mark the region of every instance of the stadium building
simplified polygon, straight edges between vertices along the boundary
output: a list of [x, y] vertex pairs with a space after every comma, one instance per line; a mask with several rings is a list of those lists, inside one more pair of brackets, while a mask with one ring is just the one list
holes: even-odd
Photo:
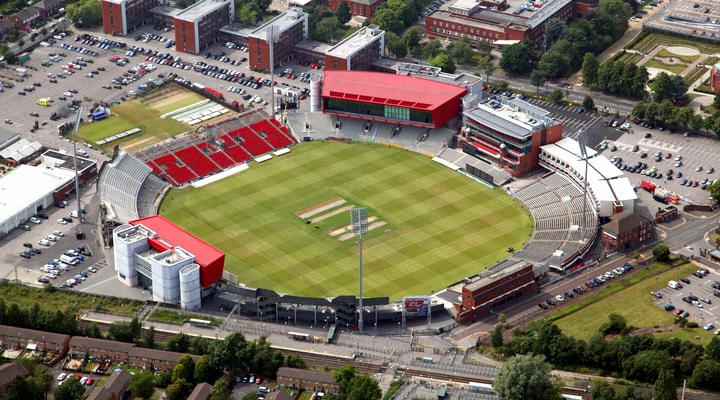
[[149, 21], [150, 16], [149, 11], [159, 4], [159, 0], [102, 0], [101, 3], [103, 23], [103, 32], [107, 34], [126, 36], [128, 32]]
[[213, 293], [222, 277], [224, 265], [225, 254], [161, 216], [154, 216], [131, 221], [116, 228], [113, 232], [115, 267], [119, 280], [128, 286], [138, 285], [152, 289], [153, 299], [161, 302], [175, 304], [179, 303], [183, 309], [199, 309], [202, 298]]
[[570, 17], [577, 18], [584, 18], [598, 7], [598, 0], [539, 0], [530, 4], [521, 6], [511, 12], [500, 11], [507, 7], [506, 3], [492, 4], [470, 0], [458, 0], [446, 10], [438, 10], [427, 16], [425, 20], [425, 34], [441, 36], [457, 40], [467, 38], [473, 42], [487, 41], [498, 47], [526, 40], [534, 40], [543, 49], [545, 29], [545, 24], [549, 19], [554, 18], [565, 20]]
[[311, 103], [316, 101], [315, 94], [320, 91], [313, 84], [322, 85], [321, 98], [323, 113], [337, 116], [428, 128], [439, 128], [456, 117], [461, 112], [461, 100], [468, 91], [467, 87], [454, 85], [417, 77], [390, 74], [375, 72], [353, 71], [337, 71], [325, 70], [322, 82], [311, 82]]
[[[606, 158], [590, 148], [586, 147], [587, 161], [587, 175], [588, 193], [595, 204], [599, 217], [609, 217], [623, 211], [634, 212], [635, 202], [638, 198], [630, 181], [621, 171]], [[586, 163], [581, 154], [578, 142], [570, 138], [565, 138], [555, 143], [543, 146], [539, 158], [540, 165], [565, 177], [582, 191], [585, 180]]]
[[193, 5], [174, 15], [175, 46], [177, 51], [186, 52], [192, 54], [197, 54], [203, 49], [217, 40], [219, 36], [219, 29], [233, 21], [234, 15], [234, 2], [231, 0], [203, 0]]
[[482, 160], [517, 177], [523, 176], [540, 168], [538, 157], [542, 146], [562, 140], [562, 123], [551, 118], [549, 112], [519, 99], [508, 99], [502, 96], [494, 96], [472, 107], [466, 107], [463, 113], [463, 127], [457, 139], [464, 152]]

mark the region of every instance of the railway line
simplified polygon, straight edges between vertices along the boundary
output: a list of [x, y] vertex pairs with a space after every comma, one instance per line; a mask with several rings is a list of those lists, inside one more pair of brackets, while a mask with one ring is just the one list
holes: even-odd
[[[402, 365], [391, 365], [386, 362], [369, 361], [359, 357], [351, 357], [334, 354], [325, 354], [282, 347], [273, 346], [285, 356], [292, 354], [301, 356], [308, 366], [321, 370], [326, 368], [335, 369], [349, 364], [354, 366], [359, 373], [366, 374], [387, 373], [390, 368], [395, 377], [413, 378], [423, 380], [427, 379], [432, 381], [467, 385], [471, 382], [493, 385], [493, 379], [483, 376], [443, 371], [430, 368], [421, 368]], [[566, 387], [562, 392], [568, 399], [591, 400], [591, 393], [581, 389]], [[104, 321], [80, 319], [79, 328], [84, 328], [94, 321], [101, 332], [107, 332], [110, 324]], [[155, 341], [160, 342], [166, 342], [175, 336], [177, 332], [155, 329]], [[208, 335], [207, 340], [213, 340], [213, 335]]]

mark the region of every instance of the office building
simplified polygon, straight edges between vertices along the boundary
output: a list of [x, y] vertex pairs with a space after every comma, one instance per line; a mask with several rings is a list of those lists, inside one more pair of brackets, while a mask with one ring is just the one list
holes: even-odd
[[[272, 40], [273, 44], [273, 52], [272, 61], [275, 65], [279, 65], [291, 59], [294, 54], [294, 46], [304, 40], [308, 39], [309, 33], [308, 15], [299, 8], [290, 8], [287, 12], [281, 14], [257, 28], [251, 31], [248, 36], [249, 56], [249, 66], [252, 68], [269, 70], [271, 61], [270, 50], [270, 41]], [[270, 37], [272, 31], [272, 39]]]
[[219, 39], [219, 32], [222, 27], [232, 22], [234, 18], [234, 1], [230, 0], [203, 0], [174, 15], [174, 20], [175, 46], [177, 51], [185, 52], [193, 54], [198, 54], [205, 48]]
[[383, 56], [385, 46], [384, 39], [385, 33], [376, 26], [372, 25], [362, 28], [343, 40], [328, 49], [325, 54], [325, 68], [328, 70], [368, 70], [373, 61]]
[[102, 15], [103, 23], [103, 32], [107, 34], [125, 36], [137, 27], [150, 21], [151, 17], [149, 11], [159, 4], [159, 0], [101, 0]]

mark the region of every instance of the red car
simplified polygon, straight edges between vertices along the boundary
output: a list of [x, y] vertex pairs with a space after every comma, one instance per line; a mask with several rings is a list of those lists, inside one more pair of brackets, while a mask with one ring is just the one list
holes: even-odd
[[590, 288], [594, 287], [590, 281], [588, 281], [584, 284], [589, 288]]
[[78, 381], [82, 379], [82, 376], [80, 374], [76, 374], [78, 375], [75, 375], [75, 377]]
[[667, 159], [671, 158], [672, 156], [672, 154], [671, 153], [667, 153], [664, 158]]
[[639, 150], [639, 145], [635, 145], [632, 150], [634, 152], [640, 151]]
[[94, 378], [90, 377], [86, 382], [86, 386], [92, 386], [94, 383]]
[[256, 384], [261, 384], [262, 380], [262, 378], [261, 377], [257, 377], [255, 381]]
[[679, 315], [683, 313], [685, 311], [682, 309], [678, 309], [674, 311], [673, 314], [675, 315]]

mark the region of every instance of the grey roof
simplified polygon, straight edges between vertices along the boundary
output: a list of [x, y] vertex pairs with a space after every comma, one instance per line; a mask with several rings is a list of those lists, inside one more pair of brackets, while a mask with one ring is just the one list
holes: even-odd
[[119, 342], [111, 340], [100, 339], [78, 336], [73, 336], [70, 340], [70, 348], [85, 347], [119, 352], [128, 353], [136, 346], [131, 343]]
[[232, 35], [236, 35], [247, 38], [247, 36], [256, 28], [251, 26], [242, 24], [234, 21], [224, 26], [220, 30], [220, 32], [227, 33]]
[[42, 0], [35, 4], [34, 3], [34, 7], [41, 9], [48, 9], [54, 6], [60, 5], [59, 4], [63, 1], [61, 0]]
[[547, 3], [539, 10], [534, 12], [534, 13], [529, 19], [529, 24], [531, 28], [535, 28], [543, 23], [554, 15], [560, 10], [564, 7], [571, 3], [574, 0], [554, 0], [553, 2]]
[[0, 337], [3, 336], [20, 337], [33, 342], [41, 342], [63, 344], [71, 337], [68, 335], [55, 333], [8, 326], [4, 325], [0, 325]]
[[[20, 133], [15, 132], [7, 129], [3, 127], [0, 127], [0, 150], [10, 145], [20, 139]], [[12, 25], [12, 23], [6, 20], [4, 21], [0, 21], [0, 24], [4, 23]]]
[[151, 13], [154, 13], [159, 15], [173, 17], [181, 13], [184, 10], [164, 5], [158, 5], [150, 10]]
[[103, 387], [108, 389], [110, 392], [122, 395], [124, 391], [126, 391], [131, 377], [129, 373], [125, 370], [121, 370], [115, 372], [108, 378]]
[[486, 271], [480, 279], [465, 286], [465, 288], [472, 292], [481, 288], [491, 285], [492, 283], [500, 281], [504, 277], [511, 275], [532, 264], [525, 261], [519, 261], [512, 265], [504, 268], [498, 271]]
[[279, 390], [275, 390], [265, 396], [265, 400], [291, 400], [292, 398], [289, 394], [283, 391]]
[[206, 382], [202, 382], [196, 386], [190, 395], [189, 394], [188, 400], [208, 400], [210, 397], [212, 386]]
[[19, 376], [23, 376], [24, 377], [29, 375], [29, 373], [22, 365], [12, 362], [0, 366], [0, 388], [8, 384], [15, 378]]
[[39, 11], [37, 8], [31, 7], [29, 8], [24, 9], [16, 14], [14, 16], [22, 21], [27, 21], [40, 16]]
[[230, 3], [226, 0], [202, 0], [176, 14], [175, 18], [187, 21], [196, 21], [217, 9], [225, 6]]
[[[59, 165], [55, 165], [55, 167], [59, 167], [71, 170], [74, 170], [74, 166], [73, 155], [69, 154], [61, 153], [55, 150], [49, 150], [43, 153], [43, 157], [48, 157], [56, 159], [63, 161], [63, 163]], [[78, 171], [81, 171], [92, 165], [98, 163], [94, 160], [92, 160], [85, 158], [77, 157], [77, 163]]]
[[334, 47], [328, 44], [312, 40], [304, 40], [293, 47], [313, 52], [320, 54], [326, 54], [328, 50]]
[[106, 386], [103, 386], [99, 387], [95, 387], [86, 399], [87, 400], [112, 400], [113, 396], [112, 392], [109, 390], [104, 387]]
[[360, 49], [364, 47], [368, 44], [378, 40], [381, 40], [385, 33], [376, 26], [374, 24], [360, 29], [330, 48], [327, 52], [328, 55], [345, 59], [353, 54]]
[[255, 37], [264, 40], [266, 39], [266, 31], [268, 27], [273, 26], [277, 28], [274, 32], [277, 36], [296, 24], [301, 22], [304, 18], [307, 18], [306, 14], [299, 8], [291, 8], [286, 12], [281, 14], [269, 21], [263, 24], [251, 32], [249, 36]]
[[651, 222], [650, 220], [644, 217], [626, 210], [621, 212], [610, 217], [611, 221], [603, 225], [602, 228], [616, 234], [620, 234], [631, 231], [643, 225]]

